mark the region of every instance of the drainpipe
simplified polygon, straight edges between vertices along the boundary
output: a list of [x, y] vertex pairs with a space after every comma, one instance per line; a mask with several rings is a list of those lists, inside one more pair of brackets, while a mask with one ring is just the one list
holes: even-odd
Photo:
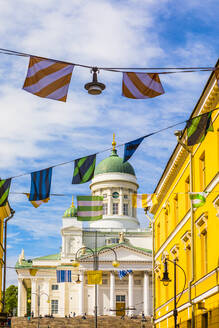
[[[192, 200], [190, 200], [191, 214], [191, 248], [192, 268], [192, 276], [188, 286], [189, 290], [189, 301], [192, 306], [192, 328], [195, 328], [195, 304], [193, 304], [192, 299], [192, 283], [194, 282], [195, 278], [195, 241], [194, 222], [194, 214]], [[190, 151], [190, 192], [193, 192], [193, 155]]]
[[[195, 242], [194, 223], [194, 214], [192, 200], [190, 200], [190, 204], [191, 222], [191, 248], [192, 268], [192, 277], [188, 284], [189, 294], [189, 301], [192, 306], [192, 328], [195, 328], [195, 305], [192, 301], [192, 283], [194, 282], [195, 278]], [[175, 135], [177, 136], [177, 140], [180, 145], [190, 154], [190, 192], [193, 192], [193, 156], [192, 152], [187, 145], [184, 144], [181, 139], [182, 135], [182, 131], [175, 131]]]
[[6, 263], [7, 247], [7, 224], [9, 220], [13, 218], [15, 212], [14, 210], [10, 208], [11, 212], [11, 214], [4, 222], [4, 254], [4, 268], [3, 285], [3, 294], [2, 301], [3, 305], [2, 312], [4, 312], [5, 306], [5, 298], [6, 282]]
[[155, 275], [154, 271], [155, 265], [155, 253], [154, 255], [155, 247], [155, 235], [154, 231], [155, 231], [154, 227], [155, 223], [153, 219], [152, 221], [152, 280], [153, 296], [153, 327], [155, 327], [155, 324], [154, 324], [156, 312], [155, 311], [155, 297], [156, 299], [155, 294]]

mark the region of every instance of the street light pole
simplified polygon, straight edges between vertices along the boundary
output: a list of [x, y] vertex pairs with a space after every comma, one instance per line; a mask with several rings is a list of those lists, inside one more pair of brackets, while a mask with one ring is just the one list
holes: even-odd
[[[101, 252], [107, 249], [113, 252], [114, 253], [115, 259], [112, 263], [112, 264], [114, 267], [118, 267], [119, 266], [119, 262], [117, 260], [117, 256], [116, 252], [112, 248], [108, 247], [107, 246], [102, 248], [98, 251], [97, 246], [97, 231], [95, 231], [95, 248], [94, 250], [88, 247], [82, 247], [78, 249], [75, 255], [75, 261], [73, 261], [73, 265], [74, 267], [78, 267], [80, 263], [78, 262], [79, 254], [80, 252], [86, 250], [86, 249], [92, 253], [93, 259], [93, 270], [96, 271], [99, 269], [99, 256]], [[97, 284], [95, 284], [95, 310], [94, 308], [95, 316], [95, 328], [98, 328], [98, 324], [97, 307], [98, 296], [97, 289]]]
[[[171, 282], [170, 278], [169, 280], [169, 275], [168, 270], [167, 261], [173, 263], [174, 265], [174, 307], [173, 311], [174, 321], [174, 327], [177, 328], [177, 315], [178, 317], [177, 305], [185, 289], [186, 281], [186, 275], [184, 270], [181, 266], [176, 263], [177, 261], [176, 257], [173, 261], [172, 261], [167, 258], [166, 257], [164, 263], [164, 267], [163, 278], [160, 280], [163, 282], [164, 286], [168, 286], [169, 282]], [[176, 267], [178, 267], [183, 271], [185, 280], [183, 289], [177, 301], [176, 284]]]

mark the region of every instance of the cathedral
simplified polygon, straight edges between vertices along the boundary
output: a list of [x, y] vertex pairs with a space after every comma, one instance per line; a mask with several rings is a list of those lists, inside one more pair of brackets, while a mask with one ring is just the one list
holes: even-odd
[[[84, 227], [81, 221], [77, 221], [77, 209], [72, 201], [70, 208], [65, 211], [62, 220], [62, 227], [61, 231], [62, 245], [59, 253], [26, 260], [23, 250], [16, 264], [16, 270], [18, 277], [18, 316], [24, 316], [27, 312], [27, 302], [31, 303], [31, 310], [34, 316], [52, 315], [58, 317], [84, 315], [94, 315], [96, 297], [98, 315], [126, 315], [130, 316], [142, 314], [147, 315], [152, 315], [152, 234], [150, 228], [140, 228], [136, 208], [132, 208], [132, 194], [137, 193], [138, 185], [134, 169], [129, 162], [123, 163], [123, 159], [118, 156], [115, 141], [112, 142], [113, 148], [110, 156], [101, 161], [96, 167], [90, 186], [91, 195], [103, 197], [103, 219], [96, 221], [90, 221], [88, 226]], [[93, 270], [94, 260], [94, 249], [98, 254], [98, 268], [102, 273], [102, 279], [101, 284], [95, 285], [88, 283], [88, 271]], [[57, 282], [57, 270], [71, 270], [71, 282]], [[120, 263], [118, 267], [113, 266], [115, 259]], [[31, 296], [28, 300], [27, 293], [29, 287], [31, 291]], [[75, 257], [78, 262], [79, 266], [74, 266]], [[122, 277], [120, 272], [125, 273]]]

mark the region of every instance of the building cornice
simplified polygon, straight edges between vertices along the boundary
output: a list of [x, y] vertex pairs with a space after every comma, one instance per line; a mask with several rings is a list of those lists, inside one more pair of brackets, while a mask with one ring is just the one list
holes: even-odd
[[[171, 184], [171, 179], [176, 176], [181, 168], [182, 164], [189, 155], [187, 151], [178, 143], [173, 152], [164, 170], [160, 180], [157, 185], [154, 193], [156, 193], [158, 198], [158, 204], [152, 207], [151, 211], [154, 215], [162, 201], [166, 194], [166, 192], [169, 188]], [[212, 74], [205, 89], [198, 102], [193, 112], [190, 117], [191, 118], [209, 111], [214, 108], [219, 100], [219, 89], [216, 78], [215, 78], [214, 74]], [[183, 132], [182, 142], [186, 142], [186, 127]], [[199, 145], [197, 145], [196, 152], [199, 147]]]

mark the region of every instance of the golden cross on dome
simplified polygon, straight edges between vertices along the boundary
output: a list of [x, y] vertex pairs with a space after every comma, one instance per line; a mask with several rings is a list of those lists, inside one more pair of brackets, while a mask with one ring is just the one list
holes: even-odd
[[74, 205], [74, 200], [72, 195], [72, 202], [71, 206], [73, 209]]
[[112, 141], [113, 150], [115, 150], [116, 143], [115, 138], [115, 133], [113, 133], [113, 143]]

